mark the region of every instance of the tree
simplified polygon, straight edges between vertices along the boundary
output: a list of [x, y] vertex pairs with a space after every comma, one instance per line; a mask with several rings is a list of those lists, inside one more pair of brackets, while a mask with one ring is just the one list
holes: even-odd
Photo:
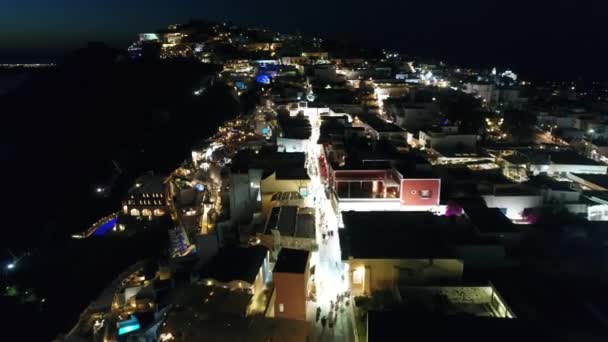
[[527, 111], [516, 109], [507, 109], [504, 113], [504, 124], [507, 129], [517, 143], [521, 143], [523, 141], [527, 141], [531, 140], [534, 134], [534, 126], [536, 123], [536, 116], [532, 113]]
[[445, 115], [449, 122], [457, 124], [461, 127], [477, 132], [483, 125], [484, 112], [480, 100], [468, 94], [451, 92], [443, 95], [440, 97], [441, 109]]

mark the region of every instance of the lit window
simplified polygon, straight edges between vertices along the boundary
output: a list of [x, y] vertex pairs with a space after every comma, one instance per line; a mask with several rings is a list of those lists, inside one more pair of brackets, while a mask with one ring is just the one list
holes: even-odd
[[420, 197], [423, 198], [430, 198], [431, 196], [431, 191], [429, 190], [420, 190]]
[[353, 271], [353, 275], [352, 278], [353, 284], [359, 285], [363, 283], [363, 279], [364, 277], [365, 271], [364, 267], [359, 267]]
[[284, 312], [284, 305], [285, 304], [281, 303], [279, 305], [279, 312], [282, 312], [280, 313]]

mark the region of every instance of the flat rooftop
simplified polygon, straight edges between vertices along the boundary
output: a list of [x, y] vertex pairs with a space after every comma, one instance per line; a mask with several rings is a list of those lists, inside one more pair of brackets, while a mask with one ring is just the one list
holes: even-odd
[[170, 291], [169, 302], [179, 308], [186, 308], [193, 313], [204, 314], [226, 314], [240, 316], [244, 316], [247, 307], [253, 296], [245, 291], [234, 291], [218, 286], [209, 286], [198, 284], [187, 284]]
[[451, 259], [455, 257], [452, 249], [438, 232], [443, 224], [439, 222], [440, 218], [428, 212], [379, 211], [375, 212], [361, 212], [347, 211], [342, 213], [345, 230], [345, 239], [340, 239], [344, 256], [363, 259], [409, 259], [442, 258]]
[[470, 221], [477, 230], [481, 233], [514, 233], [518, 232], [511, 221], [497, 208], [475, 207], [463, 208]]
[[245, 247], [228, 247], [220, 249], [219, 253], [215, 256], [211, 262], [203, 268], [200, 274], [201, 279], [210, 278], [224, 283], [237, 280], [245, 281], [251, 284], [253, 283], [268, 253], [268, 248], [260, 245]]
[[275, 207], [271, 209], [266, 226], [265, 234], [271, 234], [271, 230], [278, 230], [282, 236], [296, 237], [300, 238], [315, 239], [315, 218], [312, 212], [304, 208], [300, 209], [296, 206], [283, 205], [285, 206]]
[[608, 175], [594, 174], [579, 174], [577, 173], [572, 175], [585, 181], [586, 182], [591, 183], [602, 188], [607, 189], [608, 189]]
[[372, 114], [363, 114], [358, 116], [359, 119], [367, 124], [371, 127], [378, 132], [405, 132], [405, 130], [396, 124], [387, 122], [383, 120], [377, 116]]
[[578, 165], [601, 166], [602, 164], [593, 160], [583, 156], [574, 151], [568, 150], [554, 151], [556, 150], [532, 149], [528, 148], [519, 150], [517, 151], [527, 157], [532, 164], [555, 164], [574, 165]]
[[216, 315], [202, 314], [188, 309], [178, 310], [173, 309], [168, 313], [166, 321], [159, 328], [159, 335], [171, 333], [174, 337], [173, 341], [179, 342], [184, 341], [238, 341], [261, 342], [275, 341], [298, 342], [310, 340], [312, 334], [309, 323], [304, 321], [279, 318], [271, 318], [259, 316], [241, 317], [230, 315]]
[[136, 179], [135, 184], [129, 191], [129, 193], [164, 193], [164, 178], [160, 176], [147, 174], [140, 177]]
[[245, 172], [251, 169], [261, 169], [265, 171], [265, 173], [269, 173], [281, 168], [304, 168], [305, 164], [305, 154], [300, 152], [290, 153], [285, 153], [277, 152], [274, 146], [271, 148], [263, 149], [258, 153], [256, 153], [252, 150], [241, 150], [232, 158], [231, 167], [232, 172]]
[[431, 341], [444, 342], [448, 341], [461, 342], [483, 342], [492, 341], [496, 342], [531, 341], [561, 341], [555, 339], [531, 323], [516, 319], [507, 319], [471, 316], [421, 316], [410, 312], [392, 311], [377, 311], [373, 310], [368, 312], [368, 342], [391, 341]]
[[280, 168], [276, 170], [276, 180], [310, 180], [307, 169], [303, 168]]
[[287, 248], [282, 248], [279, 253], [277, 261], [274, 268], [273, 272], [284, 273], [305, 273], [309, 258], [310, 254], [307, 250], [299, 250]]

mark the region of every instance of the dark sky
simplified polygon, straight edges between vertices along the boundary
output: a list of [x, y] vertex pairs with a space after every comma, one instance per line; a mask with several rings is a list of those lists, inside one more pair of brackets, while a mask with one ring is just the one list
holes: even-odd
[[222, 0], [218, 1], [192, 0], [0, 0], [0, 60], [18, 56], [37, 56], [56, 55], [92, 40], [102, 40], [121, 47], [138, 32], [152, 31], [171, 23], [184, 22], [191, 18], [218, 20], [229, 19], [236, 23], [261, 25], [280, 31], [296, 31], [349, 40], [365, 45], [397, 48], [412, 55], [433, 56], [445, 59], [449, 62], [488, 65], [498, 64], [547, 75], [583, 76], [587, 78], [607, 78], [608, 72], [604, 64], [608, 57], [608, 23], [605, 19], [608, 8], [602, 0], [555, 1], [541, 0], [515, 0], [511, 1], [481, 0], [448, 1], [432, 0], [401, 1], [361, 0], [340, 1], [330, 0], [286, 1]]

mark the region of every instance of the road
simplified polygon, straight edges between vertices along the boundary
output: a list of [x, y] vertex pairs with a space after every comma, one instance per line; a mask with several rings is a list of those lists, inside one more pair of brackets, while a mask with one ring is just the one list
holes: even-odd
[[568, 144], [563, 141], [559, 138], [553, 137], [551, 133], [543, 130], [538, 130], [536, 131], [535, 132], [535, 143], [540, 145], [541, 144], [549, 144], [567, 146]]
[[[309, 118], [312, 126], [312, 134], [308, 145], [307, 160], [308, 171], [311, 181], [311, 190], [307, 200], [309, 206], [317, 208], [316, 223], [316, 239], [319, 243], [318, 251], [313, 253], [312, 262], [315, 266], [315, 280], [317, 287], [317, 301], [309, 303], [311, 308], [309, 318], [314, 322], [315, 336], [318, 341], [354, 341], [354, 331], [348, 307], [344, 304], [345, 300], [342, 300], [338, 310], [332, 309], [337, 301], [338, 296], [344, 294], [348, 288], [344, 274], [345, 270], [342, 262], [338, 232], [338, 222], [330, 201], [326, 196], [325, 187], [319, 175], [318, 168], [318, 162], [321, 148], [317, 143], [320, 132], [320, 119], [318, 114], [311, 114]], [[321, 317], [338, 316], [334, 324], [329, 324], [324, 328], [320, 321], [316, 322], [316, 309], [321, 307]], [[329, 231], [333, 231], [333, 236], [328, 236]]]

